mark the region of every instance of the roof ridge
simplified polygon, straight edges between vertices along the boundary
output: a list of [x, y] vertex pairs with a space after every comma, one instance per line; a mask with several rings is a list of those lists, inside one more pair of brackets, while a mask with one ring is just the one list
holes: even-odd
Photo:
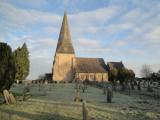
[[75, 58], [86, 59], [104, 59], [102, 58], [97, 58], [85, 57], [77, 57]]

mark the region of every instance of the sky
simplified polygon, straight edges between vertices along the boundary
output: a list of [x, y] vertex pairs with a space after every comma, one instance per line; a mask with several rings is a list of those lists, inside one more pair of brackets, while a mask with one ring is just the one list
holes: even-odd
[[47, 73], [51, 72], [54, 56], [59, 34], [64, 12], [66, 9], [73, 44], [77, 57], [93, 57], [104, 58], [105, 62], [114, 61], [122, 61], [127, 68], [135, 70], [136, 76], [141, 76], [140, 70], [143, 64], [151, 65], [150, 66], [154, 72], [160, 69], [160, 0], [0, 0], [0, 41], [8, 43], [12, 48], [13, 52], [17, 48], [22, 46], [25, 41], [30, 52], [29, 56], [30, 60], [30, 74], [27, 79], [36, 79], [40, 74]]

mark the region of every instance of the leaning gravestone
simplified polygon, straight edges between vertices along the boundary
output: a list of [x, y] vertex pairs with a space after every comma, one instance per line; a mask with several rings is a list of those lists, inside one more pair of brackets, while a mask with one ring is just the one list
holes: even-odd
[[9, 93], [8, 90], [3, 90], [3, 94], [7, 105], [8, 104], [16, 103], [16, 100], [12, 93]]
[[3, 90], [3, 94], [6, 102], [6, 104], [10, 104], [10, 95], [8, 91], [9, 90]]
[[14, 103], [12, 104], [16, 103], [16, 100], [12, 93], [10, 93], [10, 97], [11, 103]]
[[83, 120], [88, 120], [88, 110], [86, 104], [85, 100], [84, 102], [83, 100], [82, 106], [82, 110]]

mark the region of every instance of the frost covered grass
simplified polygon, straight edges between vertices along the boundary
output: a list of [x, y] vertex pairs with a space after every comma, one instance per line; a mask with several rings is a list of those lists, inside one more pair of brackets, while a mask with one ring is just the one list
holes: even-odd
[[[82, 120], [82, 103], [76, 103], [73, 101], [75, 96], [75, 93], [74, 84], [57, 84], [53, 85], [50, 84], [46, 85], [41, 85], [39, 90], [39, 85], [32, 85], [30, 86], [30, 90], [31, 98], [28, 100], [24, 102], [17, 102], [17, 104], [10, 105], [6, 105], [4, 104], [0, 105], [0, 120]], [[160, 104], [157, 100], [140, 98], [139, 95], [134, 95], [128, 96], [130, 95], [120, 94], [119, 92], [115, 92], [114, 95], [113, 99], [113, 103], [107, 103], [106, 100], [106, 96], [104, 95], [102, 90], [97, 88], [92, 87], [88, 87], [87, 91], [84, 93], [81, 92], [80, 95], [81, 98], [86, 100], [89, 112], [89, 116], [90, 120], [91, 118], [95, 120], [159, 120], [160, 118]], [[12, 87], [11, 91], [16, 95], [21, 95], [22, 93], [23, 85], [20, 85]]]

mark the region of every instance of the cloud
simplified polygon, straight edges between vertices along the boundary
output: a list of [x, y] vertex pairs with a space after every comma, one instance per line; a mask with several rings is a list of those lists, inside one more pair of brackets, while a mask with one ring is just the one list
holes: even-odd
[[[95, 33], [96, 30], [98, 26], [97, 25], [100, 25], [101, 26], [115, 15], [117, 10], [120, 8], [116, 6], [109, 6], [111, 7], [102, 8], [91, 11], [84, 12], [80, 12], [75, 14], [69, 15], [70, 21], [68, 22], [72, 23], [71, 30], [75, 32], [74, 33], [78, 34], [81, 33], [85, 33], [86, 31]], [[96, 27], [93, 26], [95, 26], [96, 24]]]
[[[13, 31], [18, 31], [29, 32], [33, 30], [35, 26], [36, 27], [39, 26], [39, 27], [44, 24], [47, 24], [43, 26], [45, 27], [52, 26], [54, 30], [55, 26], [56, 27], [60, 20], [61, 16], [58, 15], [53, 13], [39, 11], [32, 9], [25, 9], [15, 6], [14, 5], [7, 2], [1, 2], [0, 5], [0, 10], [1, 20], [0, 20], [2, 23], [0, 26], [4, 29], [2, 30], [1, 28], [0, 32], [3, 34], [5, 32], [7, 34]], [[47, 28], [42, 28], [45, 29]]]
[[26, 9], [19, 8], [15, 6], [8, 3], [2, 2], [0, 5], [1, 13], [3, 16], [3, 17], [12, 22], [16, 23], [20, 25], [32, 23], [36, 22], [57, 23], [59, 21], [60, 17], [59, 15], [49, 13], [35, 10], [31, 9], [26, 10]]
[[157, 26], [157, 27], [148, 32], [144, 37], [150, 41], [148, 42], [154, 43], [152, 44], [156, 43], [154, 44], [160, 44], [160, 26]]
[[44, 38], [38, 41], [41, 42], [38, 44], [42, 44], [46, 47], [55, 47], [57, 43], [57, 40], [54, 40], [50, 38]]
[[82, 48], [86, 47], [91, 48], [96, 48], [100, 47], [100, 41], [98, 40], [89, 39], [83, 38], [79, 38], [77, 41], [79, 42], [77, 43], [79, 47], [84, 47]]
[[[0, 2], [0, 29], [0, 40], [5, 41], [11, 45], [14, 50], [25, 42], [27, 43], [30, 52], [31, 64], [31, 70], [29, 78], [35, 78], [39, 73], [51, 71], [54, 53], [57, 44], [58, 36], [62, 19], [61, 11], [63, 9], [57, 5], [61, 3], [66, 4], [67, 8], [71, 6], [68, 13], [68, 21], [70, 26], [71, 34], [75, 50], [78, 56], [96, 57], [100, 57], [105, 58], [106, 61], [112, 60], [113, 61], [119, 61], [121, 60], [125, 62], [126, 66], [132, 68], [136, 71], [137, 75], [140, 67], [143, 63], [151, 64], [153, 67], [153, 69], [158, 69], [159, 65], [160, 53], [158, 50], [159, 48], [160, 38], [159, 33], [160, 35], [160, 16], [159, 12], [160, 8], [160, 2], [155, 1], [150, 2], [146, 2], [137, 0], [131, 1], [122, 0], [118, 1], [110, 1], [110, 4], [106, 5], [106, 0], [104, 5], [100, 5], [101, 2], [96, 3], [92, 3], [92, 6], [87, 7], [91, 2], [84, 1], [80, 3], [76, 1], [64, 1], [60, 2], [56, 0], [54, 6], [55, 8], [50, 9], [52, 2], [48, 0], [44, 2], [36, 0], [34, 2], [30, 1], [17, 2], [19, 3], [17, 6], [16, 2], [4, 1]], [[59, 11], [61, 12], [54, 12]]]

